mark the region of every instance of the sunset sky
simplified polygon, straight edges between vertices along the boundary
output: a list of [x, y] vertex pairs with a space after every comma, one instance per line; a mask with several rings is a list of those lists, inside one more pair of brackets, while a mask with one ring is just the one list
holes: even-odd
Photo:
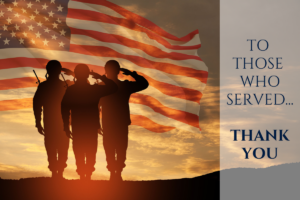
[[[199, 56], [205, 63], [209, 71], [208, 81], [201, 100], [200, 117], [200, 126], [203, 133], [195, 133], [184, 131], [171, 131], [163, 133], [154, 133], [135, 125], [130, 126], [129, 139], [129, 147], [127, 153], [127, 165], [123, 173], [124, 180], [145, 180], [181, 178], [198, 176], [219, 170], [219, 64], [219, 0], [206, 1], [192, 0], [163, 0], [144, 1], [138, 0], [110, 0], [114, 3], [150, 20], [168, 32], [178, 37], [182, 37], [191, 32], [198, 29], [202, 46], [198, 51]], [[29, 177], [50, 176], [45, 148], [43, 142], [43, 137], [37, 131], [35, 127], [35, 121], [32, 109], [23, 109], [19, 110], [0, 111], [0, 177], [6, 179], [16, 179]], [[103, 149], [101, 136], [99, 136], [96, 170], [91, 179], [108, 179], [109, 174], [106, 168], [105, 154]], [[72, 148], [70, 146], [68, 165], [65, 171], [65, 177], [69, 179], [77, 179], [75, 160]]]

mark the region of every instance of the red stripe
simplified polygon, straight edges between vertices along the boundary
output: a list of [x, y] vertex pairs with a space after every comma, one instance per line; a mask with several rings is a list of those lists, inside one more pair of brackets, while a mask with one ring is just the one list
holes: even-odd
[[114, 43], [126, 46], [132, 48], [139, 49], [143, 51], [149, 55], [156, 58], [168, 58], [174, 60], [181, 60], [192, 59], [202, 61], [198, 56], [189, 55], [181, 53], [173, 52], [169, 53], [161, 50], [160, 48], [147, 44], [133, 40], [127, 38], [119, 35], [111, 34], [104, 33], [96, 31], [71, 28], [71, 33], [74, 34], [85, 35], [93, 38], [99, 41], [110, 43]]
[[[196, 102], [199, 103], [202, 96], [202, 93], [196, 90], [180, 87], [170, 84], [158, 81], [144, 74], [139, 72], [143, 76], [147, 79], [150, 85], [157, 89], [164, 94], [175, 97]], [[49, 60], [45, 59], [25, 58], [11, 58], [7, 59], [2, 59], [1, 62], [0, 69], [7, 69], [14, 68], [32, 66], [30, 67], [36, 68], [45, 69], [45, 66]], [[35, 79], [28, 79], [24, 77], [17, 80], [18, 81], [22, 81], [25, 85], [18, 84], [14, 84], [11, 86], [5, 86], [6, 87], [10, 87], [10, 89], [13, 89], [26, 87], [26, 85], [35, 83]], [[100, 74], [104, 74], [104, 67], [100, 66], [92, 65], [88, 65], [90, 69]], [[78, 63], [61, 62], [62, 66], [69, 69], [73, 70]], [[10, 81], [11, 83], [15, 82], [15, 79], [6, 80], [0, 80], [0, 85], [1, 85], [0, 89]], [[122, 78], [122, 74], [120, 77]], [[46, 74], [46, 69], [45, 72]]]
[[195, 35], [199, 33], [198, 29], [194, 31], [187, 35], [183, 37], [179, 38], [167, 32], [152, 22], [142, 17], [123, 8], [117, 5], [105, 0], [72, 0], [75, 1], [87, 3], [102, 5], [112, 9], [121, 15], [134, 22], [153, 31], [154, 32], [164, 37], [172, 40], [186, 42], [192, 39]]
[[154, 122], [148, 118], [144, 116], [140, 115], [132, 115], [131, 113], [130, 118], [131, 116], [132, 125], [137, 125], [143, 127], [148, 130], [153, 132], [160, 133], [166, 132], [175, 129], [175, 127], [166, 126], [158, 124]]
[[188, 124], [197, 128], [199, 128], [199, 118], [197, 115], [182, 111], [173, 109], [165, 106], [160, 103], [159, 101], [154, 98], [150, 96], [136, 93], [131, 95], [129, 103], [133, 103], [145, 105], [151, 108], [156, 112], [161, 114], [165, 116], [182, 122]]
[[[25, 78], [20, 78], [10, 79], [0, 80], [0, 90], [16, 89], [19, 88], [36, 87], [37, 87], [37, 79], [32, 77], [23, 77]], [[40, 79], [40, 81], [45, 81], [41, 79]]]
[[50, 61], [48, 59], [36, 58], [18, 57], [17, 58], [13, 58], [1, 59], [1, 62], [0, 69], [5, 69], [16, 68], [20, 67], [31, 66], [35, 68], [41, 68], [45, 69], [46, 64]]
[[155, 40], [167, 48], [175, 50], [195, 50], [200, 48], [202, 44], [191, 45], [193, 46], [187, 46], [173, 45], [171, 44], [166, 40], [153, 32], [143, 27], [138, 26], [131, 20], [124, 19], [111, 16], [101, 13], [87, 10], [73, 9], [70, 8], [68, 11], [68, 18], [78, 19], [83, 20], [100, 22], [112, 24], [122, 26], [132, 30], [145, 33], [151, 39]]
[[141, 67], [160, 70], [166, 73], [191, 77], [199, 80], [203, 83], [207, 83], [208, 72], [207, 71], [199, 70], [195, 70], [191, 68], [183, 67], [176, 65], [167, 63], [157, 62], [152, 61], [138, 56], [135, 56], [122, 54], [110, 48], [106, 47], [99, 46], [77, 45], [71, 44], [70, 47], [70, 51], [82, 54], [97, 56], [102, 57], [111, 57], [122, 58], [128, 60], [137, 65]]
[[27, 99], [22, 99], [8, 100], [0, 101], [0, 111], [15, 110], [28, 108], [32, 108], [33, 106], [32, 98], [25, 98]]

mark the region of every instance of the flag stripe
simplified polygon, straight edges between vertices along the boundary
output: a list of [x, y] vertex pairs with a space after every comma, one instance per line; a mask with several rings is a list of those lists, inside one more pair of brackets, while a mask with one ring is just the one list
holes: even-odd
[[22, 99], [33, 98], [33, 96], [36, 90], [36, 87], [30, 87], [26, 88], [11, 89], [7, 90], [0, 90], [0, 102], [3, 101], [18, 99]]
[[148, 118], [144, 116], [140, 115], [133, 115], [131, 114], [130, 116], [132, 123], [131, 125], [137, 125], [142, 127], [148, 130], [153, 132], [160, 133], [167, 132], [172, 130], [176, 128], [174, 127], [166, 126], [158, 124], [154, 122]]
[[[37, 85], [37, 79], [33, 77], [23, 77], [25, 78], [20, 78], [8, 79], [0, 80], [0, 90], [5, 90], [21, 88], [36, 87]], [[40, 80], [42, 81], [41, 78]]]
[[33, 103], [32, 98], [28, 98], [24, 99], [18, 99], [8, 100], [0, 101], [0, 111], [15, 110], [23, 109], [27, 108], [31, 108], [33, 107]]

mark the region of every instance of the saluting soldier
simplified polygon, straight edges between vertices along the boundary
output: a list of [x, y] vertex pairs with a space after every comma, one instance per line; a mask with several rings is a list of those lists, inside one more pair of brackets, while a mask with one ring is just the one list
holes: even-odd
[[[129, 103], [130, 95], [136, 92], [143, 90], [147, 88], [149, 84], [147, 80], [142, 76], [128, 70], [120, 67], [119, 63], [114, 60], [109, 60], [105, 65], [105, 72], [108, 78], [114, 81], [118, 86], [118, 90], [114, 93], [105, 97], [100, 99], [100, 104], [102, 112], [103, 139], [103, 143], [106, 155], [107, 168], [110, 172], [110, 181], [122, 181], [121, 173], [126, 165], [125, 163], [126, 157], [126, 153], [128, 145], [128, 127], [131, 123], [130, 116]], [[118, 79], [118, 75], [121, 70], [124, 75], [129, 75], [135, 79], [135, 81], [121, 81]]]
[[[98, 130], [100, 129], [99, 112], [99, 108], [98, 106], [100, 98], [113, 93], [117, 91], [117, 85], [111, 80], [104, 75], [102, 76], [89, 70], [88, 66], [84, 64], [80, 64], [75, 67], [74, 73], [76, 81], [74, 85], [68, 87], [62, 101], [61, 105], [62, 105], [61, 109], [64, 125], [64, 129], [68, 137], [73, 138], [73, 149], [76, 161], [77, 168], [77, 172], [79, 175], [81, 180], [90, 180], [92, 174], [95, 170], [94, 166], [96, 162], [96, 157], [98, 141]], [[89, 85], [88, 78], [90, 74], [97, 79], [101, 79], [106, 85]], [[72, 132], [70, 131], [69, 120], [71, 114], [71, 122]]]

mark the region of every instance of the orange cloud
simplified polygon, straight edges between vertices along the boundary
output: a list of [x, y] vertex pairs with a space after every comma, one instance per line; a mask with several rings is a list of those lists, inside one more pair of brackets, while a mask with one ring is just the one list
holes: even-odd
[[218, 171], [220, 168], [219, 164], [219, 160], [205, 160], [201, 158], [191, 157], [190, 157], [186, 159], [184, 163], [178, 166], [177, 167], [185, 171], [186, 173], [194, 175], [198, 175], [198, 176], [202, 175], [216, 171]]

